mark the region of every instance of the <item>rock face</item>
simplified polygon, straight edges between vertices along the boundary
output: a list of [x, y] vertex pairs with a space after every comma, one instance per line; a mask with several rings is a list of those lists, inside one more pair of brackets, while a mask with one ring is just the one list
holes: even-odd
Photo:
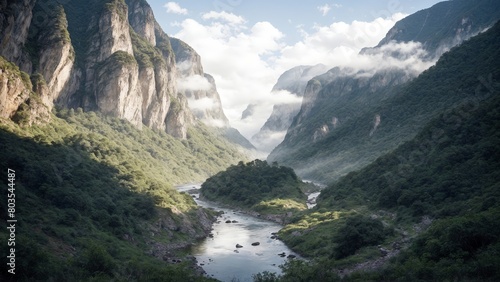
[[211, 75], [204, 73], [199, 54], [192, 48], [184, 42], [175, 38], [171, 38], [172, 48], [175, 54], [176, 62], [178, 70], [178, 92], [187, 98], [189, 106], [196, 118], [197, 118], [207, 125], [217, 127], [229, 127], [229, 122], [223, 111], [219, 94], [216, 88], [215, 81]]
[[500, 17], [500, 2], [493, 0], [472, 1], [462, 0], [457, 0], [453, 1], [444, 1], [436, 4], [430, 8], [419, 11], [397, 22], [394, 27], [390, 29], [386, 36], [377, 46], [378, 47], [388, 44], [392, 41], [399, 42], [406, 42], [413, 41], [422, 43], [424, 47], [429, 53], [430, 57], [438, 57], [450, 48], [459, 44], [465, 40], [492, 26]]
[[171, 45], [175, 56], [177, 71], [177, 92], [179, 97], [186, 97], [187, 104], [195, 119], [199, 120], [211, 128], [212, 132], [222, 136], [230, 142], [239, 146], [251, 154], [256, 148], [236, 129], [231, 127], [222, 107], [220, 96], [217, 90], [214, 78], [210, 75], [204, 72], [200, 56], [194, 49], [184, 42], [175, 38], [170, 38]]
[[[28, 78], [38, 78], [36, 85], [22, 84], [23, 78], [20, 71], [8, 72], [6, 64], [2, 64], [2, 84], [1, 117], [13, 118], [21, 104], [27, 105], [32, 90], [39, 98], [39, 104], [44, 105], [50, 111], [55, 105], [71, 108], [82, 108], [87, 111], [98, 111], [110, 116], [126, 119], [138, 127], [146, 126], [156, 130], [164, 131], [178, 138], [186, 138], [188, 127], [196, 122], [196, 118], [227, 127], [228, 121], [223, 112], [213, 77], [203, 73], [200, 58], [192, 48], [179, 40], [170, 38], [164, 33], [155, 19], [151, 8], [145, 0], [64, 1], [58, 6], [45, 1], [23, 0], [19, 1], [0, 1], [0, 55], [26, 73]], [[185, 89], [182, 79], [199, 75], [205, 82], [206, 89]], [[171, 41], [180, 48], [178, 60], [191, 60], [191, 68], [186, 68], [180, 63], [179, 71]], [[210, 101], [213, 107], [199, 110]], [[200, 102], [190, 109], [191, 100]]]
[[[275, 161], [294, 168], [301, 177], [325, 181], [333, 181], [350, 172], [361, 168], [377, 158], [381, 154], [392, 149], [389, 144], [398, 145], [393, 140], [408, 140], [416, 130], [404, 131], [402, 124], [389, 129], [386, 125], [395, 120], [388, 120], [389, 114], [381, 112], [385, 105], [387, 100], [394, 99], [405, 84], [419, 75], [418, 71], [406, 69], [398, 64], [367, 69], [334, 68], [323, 74], [315, 77], [307, 83], [301, 107], [290, 126], [282, 143], [275, 148], [268, 157], [269, 162]], [[381, 56], [390, 60], [403, 61], [409, 58], [417, 58], [424, 66], [455, 45], [487, 28], [500, 18], [500, 2], [491, 0], [473, 1], [458, 0], [440, 3], [428, 9], [422, 10], [399, 21], [376, 47], [363, 49], [361, 53], [366, 56]], [[390, 142], [376, 141], [384, 138]], [[411, 48], [411, 52], [400, 46]], [[417, 121], [414, 126], [420, 126]]]
[[22, 103], [23, 103], [29, 98], [32, 86], [26, 73], [24, 81], [21, 75], [19, 68], [15, 65], [0, 57], [0, 118], [12, 118]]
[[[271, 115], [258, 133], [253, 136], [252, 140], [261, 151], [269, 152], [279, 144], [283, 139], [287, 130], [300, 109], [300, 103], [283, 103], [274, 105]], [[306, 86], [309, 80], [316, 76], [326, 72], [327, 68], [325, 65], [319, 64], [314, 66], [301, 66], [295, 67], [283, 73], [279, 78], [277, 82], [273, 87], [272, 92], [288, 91], [288, 93], [297, 97], [303, 97]]]
[[9, 61], [21, 67], [21, 70], [27, 72], [31, 72], [31, 64], [29, 61], [27, 52], [25, 52], [23, 48], [28, 38], [28, 32], [33, 15], [33, 9], [37, 0], [23, 0], [19, 1], [0, 1], [0, 38], [2, 38], [0, 46], [0, 54]]

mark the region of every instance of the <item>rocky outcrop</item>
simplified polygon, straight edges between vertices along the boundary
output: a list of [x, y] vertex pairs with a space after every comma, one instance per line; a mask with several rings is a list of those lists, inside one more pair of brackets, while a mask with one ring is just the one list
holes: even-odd
[[43, 9], [43, 3], [37, 3], [35, 9], [37, 17], [44, 15], [48, 18], [46, 22], [34, 22], [30, 30], [30, 44], [35, 50], [31, 56], [35, 62], [33, 72], [41, 75], [46, 83], [47, 89], [44, 93], [37, 92], [40, 96], [44, 104], [50, 109], [53, 107], [54, 102], [58, 100], [61, 96], [65, 97], [76, 90], [78, 86], [76, 85], [75, 80], [79, 73], [75, 71], [74, 67], [75, 57], [75, 52], [70, 40], [67, 28], [68, 24], [65, 12], [63, 8], [59, 6], [53, 10]]
[[412, 41], [421, 43], [431, 58], [437, 58], [451, 48], [494, 25], [496, 21], [500, 18], [500, 2], [493, 0], [474, 1], [460, 0], [454, 1], [445, 1], [438, 3], [431, 7], [417, 12], [397, 22], [388, 32], [386, 36], [375, 48], [396, 42], [408, 42]]
[[28, 38], [28, 33], [33, 15], [33, 9], [37, 0], [21, 0], [19, 1], [0, 1], [0, 38], [2, 38], [0, 45], [0, 54], [9, 61], [14, 63], [24, 71], [30, 73], [31, 71], [31, 63], [28, 55], [23, 48]]
[[194, 49], [184, 42], [175, 38], [171, 38], [172, 48], [175, 54], [177, 69], [178, 67], [178, 92], [187, 98], [189, 106], [195, 117], [207, 125], [214, 127], [229, 127], [229, 122], [223, 111], [222, 105], [219, 94], [216, 87], [215, 81], [211, 75], [204, 73], [199, 54]]
[[[282, 103], [273, 106], [273, 110], [270, 116], [258, 133], [252, 136], [252, 140], [257, 146], [261, 150], [265, 152], [269, 152], [279, 144], [283, 139], [287, 130], [291, 124], [294, 118], [298, 113], [301, 107], [301, 103]], [[285, 91], [295, 96], [299, 97], [303, 96], [309, 81], [314, 77], [326, 72], [327, 68], [325, 65], [320, 64], [313, 66], [301, 66], [295, 67], [283, 73], [279, 78], [271, 91], [280, 95], [280, 91]]]
[[328, 71], [328, 67], [322, 64], [311, 66], [298, 66], [284, 72], [278, 79], [272, 90], [272, 91], [276, 91], [285, 90], [295, 95], [302, 97], [305, 89], [309, 80]]
[[157, 27], [153, 12], [149, 5], [143, 0], [127, 0], [126, 2], [128, 6], [129, 16], [129, 21], [131, 26], [136, 33], [142, 35], [143, 38], [153, 46], [157, 46], [156, 37], [156, 31], [155, 31]]
[[[184, 93], [177, 91], [177, 70], [174, 53], [170, 44], [170, 39], [162, 30], [154, 18], [151, 7], [144, 0], [114, 0], [102, 1], [92, 0], [87, 2], [67, 1], [57, 5], [50, 5], [43, 1], [30, 1], [26, 0], [13, 3], [2, 1], [0, 19], [2, 38], [0, 45], [0, 55], [19, 66], [31, 77], [37, 76], [44, 86], [30, 89], [36, 92], [40, 98], [40, 102], [50, 110], [55, 103], [62, 107], [76, 108], [81, 106], [84, 110], [99, 111], [105, 114], [128, 120], [138, 127], [146, 126], [156, 130], [161, 130], [180, 138], [187, 138], [187, 128], [195, 122]], [[12, 109], [27, 101], [28, 96], [24, 95], [9, 100], [24, 100], [20, 102], [2, 104], [4, 116], [13, 116]]]
[[32, 86], [29, 77], [25, 72], [23, 75], [17, 66], [8, 62], [2, 57], [0, 57], [0, 118], [12, 118], [22, 103], [23, 103], [29, 98]]
[[35, 79], [35, 84], [33, 87], [27, 73], [20, 71], [16, 65], [7, 61], [2, 57], [0, 57], [0, 118], [6, 119], [10, 119], [23, 125], [31, 126], [33, 124], [39, 124], [50, 120], [49, 110], [37, 96], [33, 93], [32, 89], [42, 94], [46, 93], [48, 89], [43, 79]]

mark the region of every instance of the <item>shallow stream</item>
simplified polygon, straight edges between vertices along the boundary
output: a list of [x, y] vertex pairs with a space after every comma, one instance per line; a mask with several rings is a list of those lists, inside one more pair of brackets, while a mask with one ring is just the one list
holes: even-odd
[[[199, 194], [195, 193], [195, 201], [201, 206], [224, 212], [213, 226], [212, 233], [213, 237], [208, 237], [200, 242], [192, 248], [192, 255], [196, 257], [199, 265], [204, 269], [209, 276], [224, 281], [253, 281], [252, 276], [254, 274], [265, 271], [281, 273], [279, 266], [289, 260], [288, 255], [300, 256], [293, 252], [280, 240], [272, 239], [273, 233], [277, 232], [283, 227], [279, 224], [247, 215], [239, 211], [221, 207], [215, 204], [199, 200]], [[194, 189], [199, 189], [201, 185], [196, 185], [191, 184], [177, 187], [180, 192], [187, 192]], [[237, 244], [242, 245], [241, 249], [236, 247]], [[256, 246], [251, 245], [256, 242], [260, 244]], [[226, 223], [226, 221], [231, 221], [231, 223]]]

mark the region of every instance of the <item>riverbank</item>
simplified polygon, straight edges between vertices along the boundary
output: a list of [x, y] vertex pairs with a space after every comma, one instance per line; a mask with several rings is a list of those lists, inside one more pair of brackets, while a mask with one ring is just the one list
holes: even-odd
[[190, 248], [189, 254], [196, 258], [197, 266], [203, 268], [207, 276], [224, 281], [230, 281], [234, 279], [238, 281], [253, 281], [252, 275], [265, 271], [281, 273], [280, 265], [295, 257], [300, 258], [298, 254], [289, 249], [281, 240], [277, 240], [276, 234], [283, 226], [274, 221], [270, 221], [262, 217], [255, 216], [244, 210], [200, 199], [198, 185], [189, 184], [177, 187], [178, 191], [189, 193], [199, 205], [217, 212], [223, 211], [217, 219], [209, 236]]

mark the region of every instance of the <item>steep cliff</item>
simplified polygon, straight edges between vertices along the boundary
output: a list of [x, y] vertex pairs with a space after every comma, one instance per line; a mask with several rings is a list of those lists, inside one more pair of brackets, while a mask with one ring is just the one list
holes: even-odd
[[200, 55], [190, 46], [181, 40], [174, 38], [170, 38], [171, 45], [176, 58], [178, 89], [179, 96], [186, 97], [189, 108], [195, 117], [206, 125], [212, 128], [213, 132], [223, 137], [232, 143], [242, 147], [246, 150], [255, 150], [255, 147], [236, 129], [231, 127], [227, 118], [224, 113], [220, 96], [217, 90], [214, 78], [210, 75], [204, 72]]
[[434, 57], [438, 57], [446, 51], [473, 36], [492, 26], [500, 17], [500, 2], [493, 0], [481, 0], [477, 1], [459, 0], [445, 1], [438, 3], [431, 7], [415, 13], [397, 22], [394, 27], [390, 29], [386, 36], [377, 46], [378, 48], [391, 42], [407, 42], [412, 41], [422, 43], [424, 48], [428, 51], [430, 56]]
[[[284, 140], [268, 157], [268, 161], [276, 161], [292, 167], [303, 177], [326, 181], [335, 180], [351, 171], [356, 170], [368, 164], [384, 153], [414, 136], [415, 129], [423, 125], [435, 112], [420, 113], [407, 124], [398, 124], [388, 129], [388, 119], [394, 118], [386, 103], [396, 98], [419, 73], [419, 70], [409, 70], [406, 66], [426, 65], [445, 50], [486, 28], [493, 19], [499, 19], [497, 2], [485, 1], [448, 1], [411, 15], [397, 23], [377, 47], [361, 50], [361, 56], [383, 58], [380, 65], [366, 69], [334, 68], [326, 73], [310, 80], [306, 88], [301, 108], [287, 132]], [[449, 106], [463, 98], [446, 94], [448, 101], [435, 108]], [[421, 101], [410, 105], [405, 101], [399, 101], [410, 109], [420, 109], [429, 106]], [[383, 65], [388, 61], [399, 61], [401, 64]], [[416, 63], [408, 64], [404, 63], [410, 58], [414, 58]], [[483, 17], [478, 15], [479, 11], [486, 11]], [[421, 15], [433, 15], [431, 22], [430, 18]], [[390, 107], [401, 107], [393, 103]], [[442, 34], [435, 30], [443, 30]], [[417, 91], [414, 95], [421, 96]], [[413, 44], [411, 40], [419, 41]]]
[[219, 94], [216, 88], [215, 81], [211, 75], [204, 73], [201, 62], [201, 58], [195, 50], [183, 41], [175, 38], [171, 38], [172, 47], [174, 51], [178, 70], [178, 92], [183, 95], [188, 99], [189, 106], [195, 116], [200, 120], [209, 126], [222, 127], [229, 127], [229, 122], [223, 111]]
[[27, 72], [31, 72], [31, 63], [23, 47], [27, 41], [28, 37], [28, 30], [29, 30], [33, 15], [33, 9], [37, 0], [25, 0], [21, 1], [1, 1], [0, 4], [0, 28], [0, 38], [2, 38], [0, 45], [0, 54], [10, 61], [21, 67], [21, 70]]
[[[179, 251], [207, 235], [215, 218], [214, 212], [197, 206], [192, 197], [173, 188], [174, 184], [201, 181], [227, 167], [247, 158], [241, 150], [196, 120], [183, 93], [177, 91], [178, 77], [175, 57], [169, 38], [154, 19], [151, 9], [145, 0], [35, 1], [0, 1], [0, 165], [20, 177], [0, 180], [3, 187], [11, 187], [18, 197], [28, 200], [18, 202], [19, 225], [24, 227], [15, 231], [17, 238], [24, 243], [15, 246], [17, 254], [25, 260], [17, 261], [15, 281], [44, 280], [72, 281], [87, 280], [140, 280], [205, 281], [193, 271], [196, 262]], [[3, 264], [0, 281], [13, 281]], [[5, 238], [8, 230], [4, 222], [0, 227], [0, 237]], [[0, 205], [1, 214], [7, 214], [6, 205]], [[188, 262], [181, 267], [175, 264], [181, 260]]]
[[[36, 93], [49, 110], [56, 104], [61, 107], [80, 108], [86, 110], [99, 111], [108, 115], [128, 120], [139, 128], [144, 125], [156, 130], [161, 130], [180, 138], [186, 138], [187, 127], [193, 124], [194, 119], [187, 105], [187, 99], [177, 92], [177, 76], [175, 56], [170, 45], [170, 40], [155, 21], [153, 13], [147, 2], [140, 0], [110, 0], [105, 2], [95, 0], [87, 2], [73, 1], [65, 1], [60, 4], [44, 1], [2, 2], [1, 24], [2, 41], [0, 45], [0, 54], [32, 76], [39, 74], [46, 87], [46, 91]], [[168, 111], [175, 103], [175, 112]]]
[[[252, 136], [252, 140], [261, 151], [269, 152], [277, 146], [283, 139], [287, 130], [300, 109], [300, 103], [292, 102], [277, 104], [273, 106], [273, 110], [270, 116], [258, 133]], [[313, 66], [301, 66], [295, 67], [283, 73], [278, 79], [271, 92], [272, 94], [281, 95], [291, 94], [297, 97], [303, 97], [306, 86], [309, 80], [316, 76], [326, 72], [328, 70], [326, 66], [321, 64]]]

